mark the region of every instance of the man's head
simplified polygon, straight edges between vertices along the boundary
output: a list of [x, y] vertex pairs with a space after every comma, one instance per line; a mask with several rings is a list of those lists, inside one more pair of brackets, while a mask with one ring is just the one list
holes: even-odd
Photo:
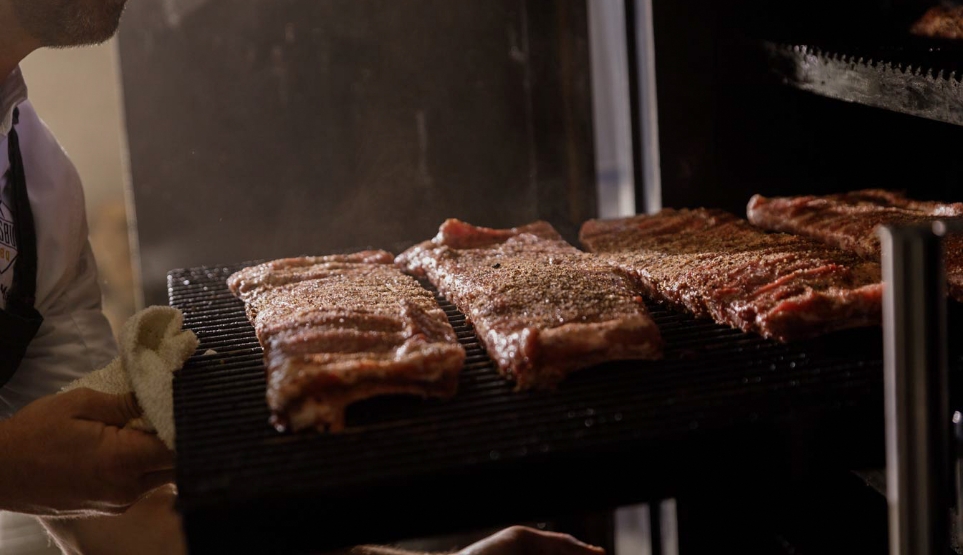
[[111, 38], [117, 30], [126, 0], [9, 0], [12, 4], [14, 13], [23, 31], [47, 47], [65, 47], [98, 44]]

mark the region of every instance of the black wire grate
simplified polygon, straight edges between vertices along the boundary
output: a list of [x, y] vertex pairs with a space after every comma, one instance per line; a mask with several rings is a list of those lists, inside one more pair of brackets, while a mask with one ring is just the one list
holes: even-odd
[[[228, 545], [227, 538], [249, 548], [259, 537], [274, 549], [338, 546], [346, 543], [399, 539], [398, 534], [440, 532], [446, 528], [482, 525], [562, 511], [573, 495], [587, 496], [570, 502], [584, 506], [635, 501], [690, 481], [687, 466], [713, 445], [712, 465], [722, 467], [720, 460], [775, 457], [768, 441], [801, 422], [820, 422], [837, 431], [857, 427], [872, 446], [882, 430], [881, 335], [878, 328], [843, 332], [824, 340], [784, 345], [655, 306], [650, 308], [667, 344], [664, 361], [611, 363], [574, 374], [555, 392], [517, 393], [498, 375], [462, 313], [439, 297], [468, 354], [457, 397], [447, 402], [398, 397], [365, 401], [348, 409], [346, 432], [337, 435], [281, 434], [269, 426], [261, 350], [239, 300], [229, 293], [224, 280], [241, 266], [173, 270], [168, 276], [170, 303], [184, 312], [186, 326], [199, 336], [201, 348], [174, 380], [174, 399], [177, 433], [179, 502], [192, 548]], [[487, 499], [452, 511], [464, 494]], [[411, 506], [415, 498], [424, 500], [427, 508]], [[254, 523], [275, 522], [268, 530]]]

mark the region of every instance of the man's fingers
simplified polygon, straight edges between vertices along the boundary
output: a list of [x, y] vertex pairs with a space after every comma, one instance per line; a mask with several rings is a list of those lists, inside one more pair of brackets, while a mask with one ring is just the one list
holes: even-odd
[[125, 458], [126, 465], [141, 474], [170, 470], [174, 468], [175, 454], [167, 448], [165, 444], [155, 436], [144, 432], [128, 429], [118, 430], [118, 437], [121, 441], [121, 456]]
[[132, 392], [117, 397], [120, 397], [117, 399], [119, 412], [118, 417], [123, 419], [125, 425], [130, 421], [141, 416], [142, 412], [134, 393]]
[[149, 473], [141, 477], [141, 483], [142, 491], [148, 493], [160, 487], [174, 482], [175, 477], [175, 473], [173, 469], [168, 469]]
[[112, 426], [123, 427], [131, 420], [141, 415], [141, 410], [133, 393], [129, 393], [122, 395], [114, 395], [102, 393], [92, 390], [83, 388], [63, 394], [73, 396], [75, 404], [75, 417], [82, 419], [101, 422]]
[[546, 538], [538, 540], [538, 546], [532, 552], [539, 555], [605, 555], [604, 549], [581, 542], [570, 536], [564, 538]]
[[460, 551], [460, 555], [486, 555], [509, 554], [542, 555], [604, 555], [605, 551], [598, 547], [588, 545], [567, 534], [537, 530], [532, 528], [521, 526], [511, 526]]
[[604, 555], [605, 551], [599, 547], [589, 545], [582, 542], [570, 535], [561, 533], [544, 531], [532, 530], [532, 534], [526, 541], [530, 544], [529, 548], [532, 553], [540, 555]]

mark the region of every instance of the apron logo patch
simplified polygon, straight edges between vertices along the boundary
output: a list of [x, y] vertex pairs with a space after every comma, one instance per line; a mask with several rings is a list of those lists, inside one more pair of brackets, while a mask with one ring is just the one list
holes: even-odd
[[15, 229], [12, 214], [8, 207], [0, 200], [0, 274], [4, 273], [11, 267], [17, 256], [17, 246]]

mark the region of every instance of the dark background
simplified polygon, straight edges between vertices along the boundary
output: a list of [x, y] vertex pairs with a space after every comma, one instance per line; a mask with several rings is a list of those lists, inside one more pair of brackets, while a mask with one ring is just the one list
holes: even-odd
[[[762, 41], [811, 45], [835, 55], [864, 54], [868, 63], [893, 62], [899, 71], [958, 71], [947, 78], [958, 83], [963, 53], [959, 44], [914, 38], [907, 30], [936, 1], [916, 0], [818, 0], [804, 4], [787, 2], [688, 0], [675, 2], [657, 0], [653, 3], [654, 18], [663, 205], [674, 207], [708, 206], [726, 209], [742, 216], [751, 194], [824, 194], [867, 188], [906, 190], [912, 197], [957, 201], [963, 199], [963, 159], [960, 155], [963, 136], [958, 126], [836, 100], [797, 90], [781, 81], [760, 47]], [[942, 67], [946, 59], [955, 60], [954, 67]], [[641, 189], [637, 195], [639, 210], [643, 201]]]

